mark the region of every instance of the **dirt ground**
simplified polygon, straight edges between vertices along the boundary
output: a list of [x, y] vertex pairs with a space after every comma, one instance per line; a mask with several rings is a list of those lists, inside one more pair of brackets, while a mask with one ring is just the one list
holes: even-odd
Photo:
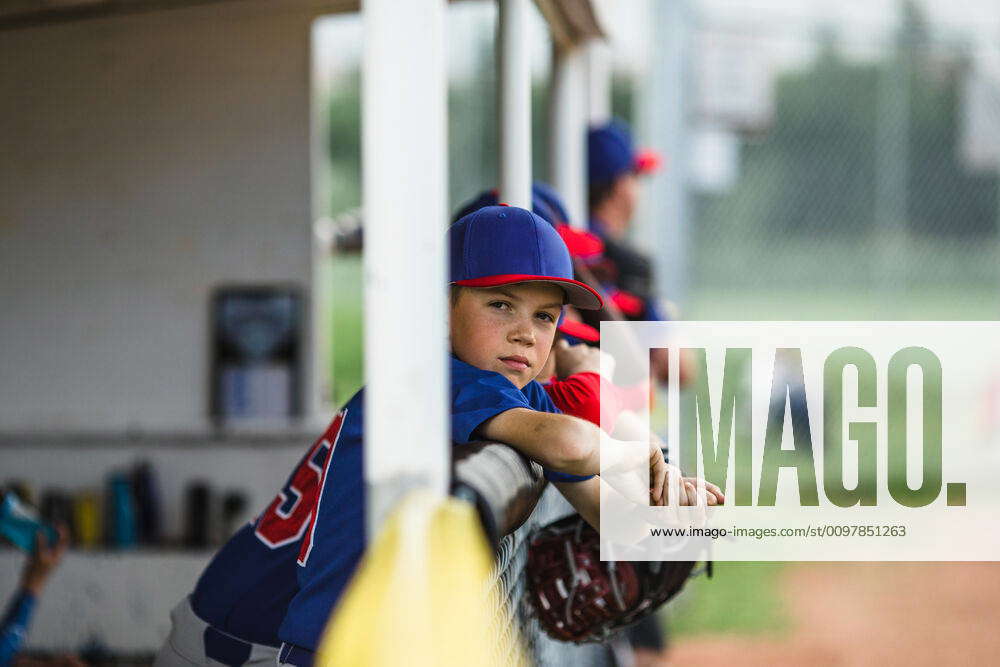
[[814, 665], [818, 666], [865, 665], [1000, 665], [1000, 564], [936, 563], [883, 563], [875, 564], [789, 564], [783, 579], [783, 594], [794, 626], [787, 638], [696, 638], [679, 640], [661, 664], [735, 667], [747, 665]]

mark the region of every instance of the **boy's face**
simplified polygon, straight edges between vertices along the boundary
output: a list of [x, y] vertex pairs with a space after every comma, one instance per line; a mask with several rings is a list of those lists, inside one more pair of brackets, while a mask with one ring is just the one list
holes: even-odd
[[490, 288], [462, 288], [451, 306], [450, 335], [452, 352], [461, 360], [480, 369], [494, 371], [506, 376], [519, 390], [536, 377], [545, 363], [551, 348], [564, 297], [563, 290], [549, 283], [529, 282]]

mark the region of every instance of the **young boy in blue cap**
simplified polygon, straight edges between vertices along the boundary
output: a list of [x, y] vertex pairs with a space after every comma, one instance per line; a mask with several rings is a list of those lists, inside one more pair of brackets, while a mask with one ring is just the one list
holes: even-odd
[[[574, 280], [569, 255], [557, 232], [536, 214], [515, 207], [491, 206], [467, 215], [449, 228], [451, 301], [451, 406], [452, 440], [457, 446], [480, 439], [506, 442], [545, 466], [546, 474], [589, 522], [598, 523], [599, 428], [585, 421], [559, 413], [535, 378], [547, 359], [563, 306], [569, 304], [585, 310], [600, 307], [601, 299], [590, 287]], [[224, 663], [231, 666], [271, 663], [310, 665], [323, 627], [361, 558], [366, 545], [362, 389], [341, 410], [325, 433], [306, 453], [274, 500], [256, 520], [240, 529], [210, 562], [191, 595], [172, 612], [173, 629], [155, 664], [159, 667]], [[666, 466], [657, 447], [650, 447], [651, 500], [663, 503]]]

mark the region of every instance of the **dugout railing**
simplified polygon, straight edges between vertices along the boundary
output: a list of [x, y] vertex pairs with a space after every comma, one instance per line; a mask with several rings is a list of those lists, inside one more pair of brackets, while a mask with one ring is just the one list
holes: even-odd
[[[453, 448], [452, 494], [475, 505], [486, 533], [495, 548], [495, 559], [490, 584], [496, 596], [495, 626], [497, 651], [514, 644], [503, 640], [513, 633], [519, 634], [531, 662], [538, 665], [558, 665], [567, 664], [595, 667], [614, 664], [609, 649], [601, 645], [580, 645], [552, 640], [542, 632], [525, 599], [527, 554], [530, 537], [535, 530], [574, 511], [555, 489], [546, 482], [540, 465], [528, 459], [509, 446], [497, 443], [477, 443]], [[516, 656], [500, 655], [496, 664], [516, 664]]]

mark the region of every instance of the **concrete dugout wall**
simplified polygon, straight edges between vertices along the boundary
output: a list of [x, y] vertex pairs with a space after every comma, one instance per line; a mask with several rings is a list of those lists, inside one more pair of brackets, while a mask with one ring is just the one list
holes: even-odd
[[[310, 32], [312, 20], [338, 3], [241, 1], [220, 3], [0, 31], [0, 195], [0, 433], [202, 432], [208, 428], [209, 382], [209, 300], [212, 289], [222, 284], [279, 283], [302, 287], [309, 311], [314, 279], [310, 177]], [[307, 419], [320, 409], [321, 381], [316, 372], [318, 342], [307, 311], [304, 345], [303, 405]]]

